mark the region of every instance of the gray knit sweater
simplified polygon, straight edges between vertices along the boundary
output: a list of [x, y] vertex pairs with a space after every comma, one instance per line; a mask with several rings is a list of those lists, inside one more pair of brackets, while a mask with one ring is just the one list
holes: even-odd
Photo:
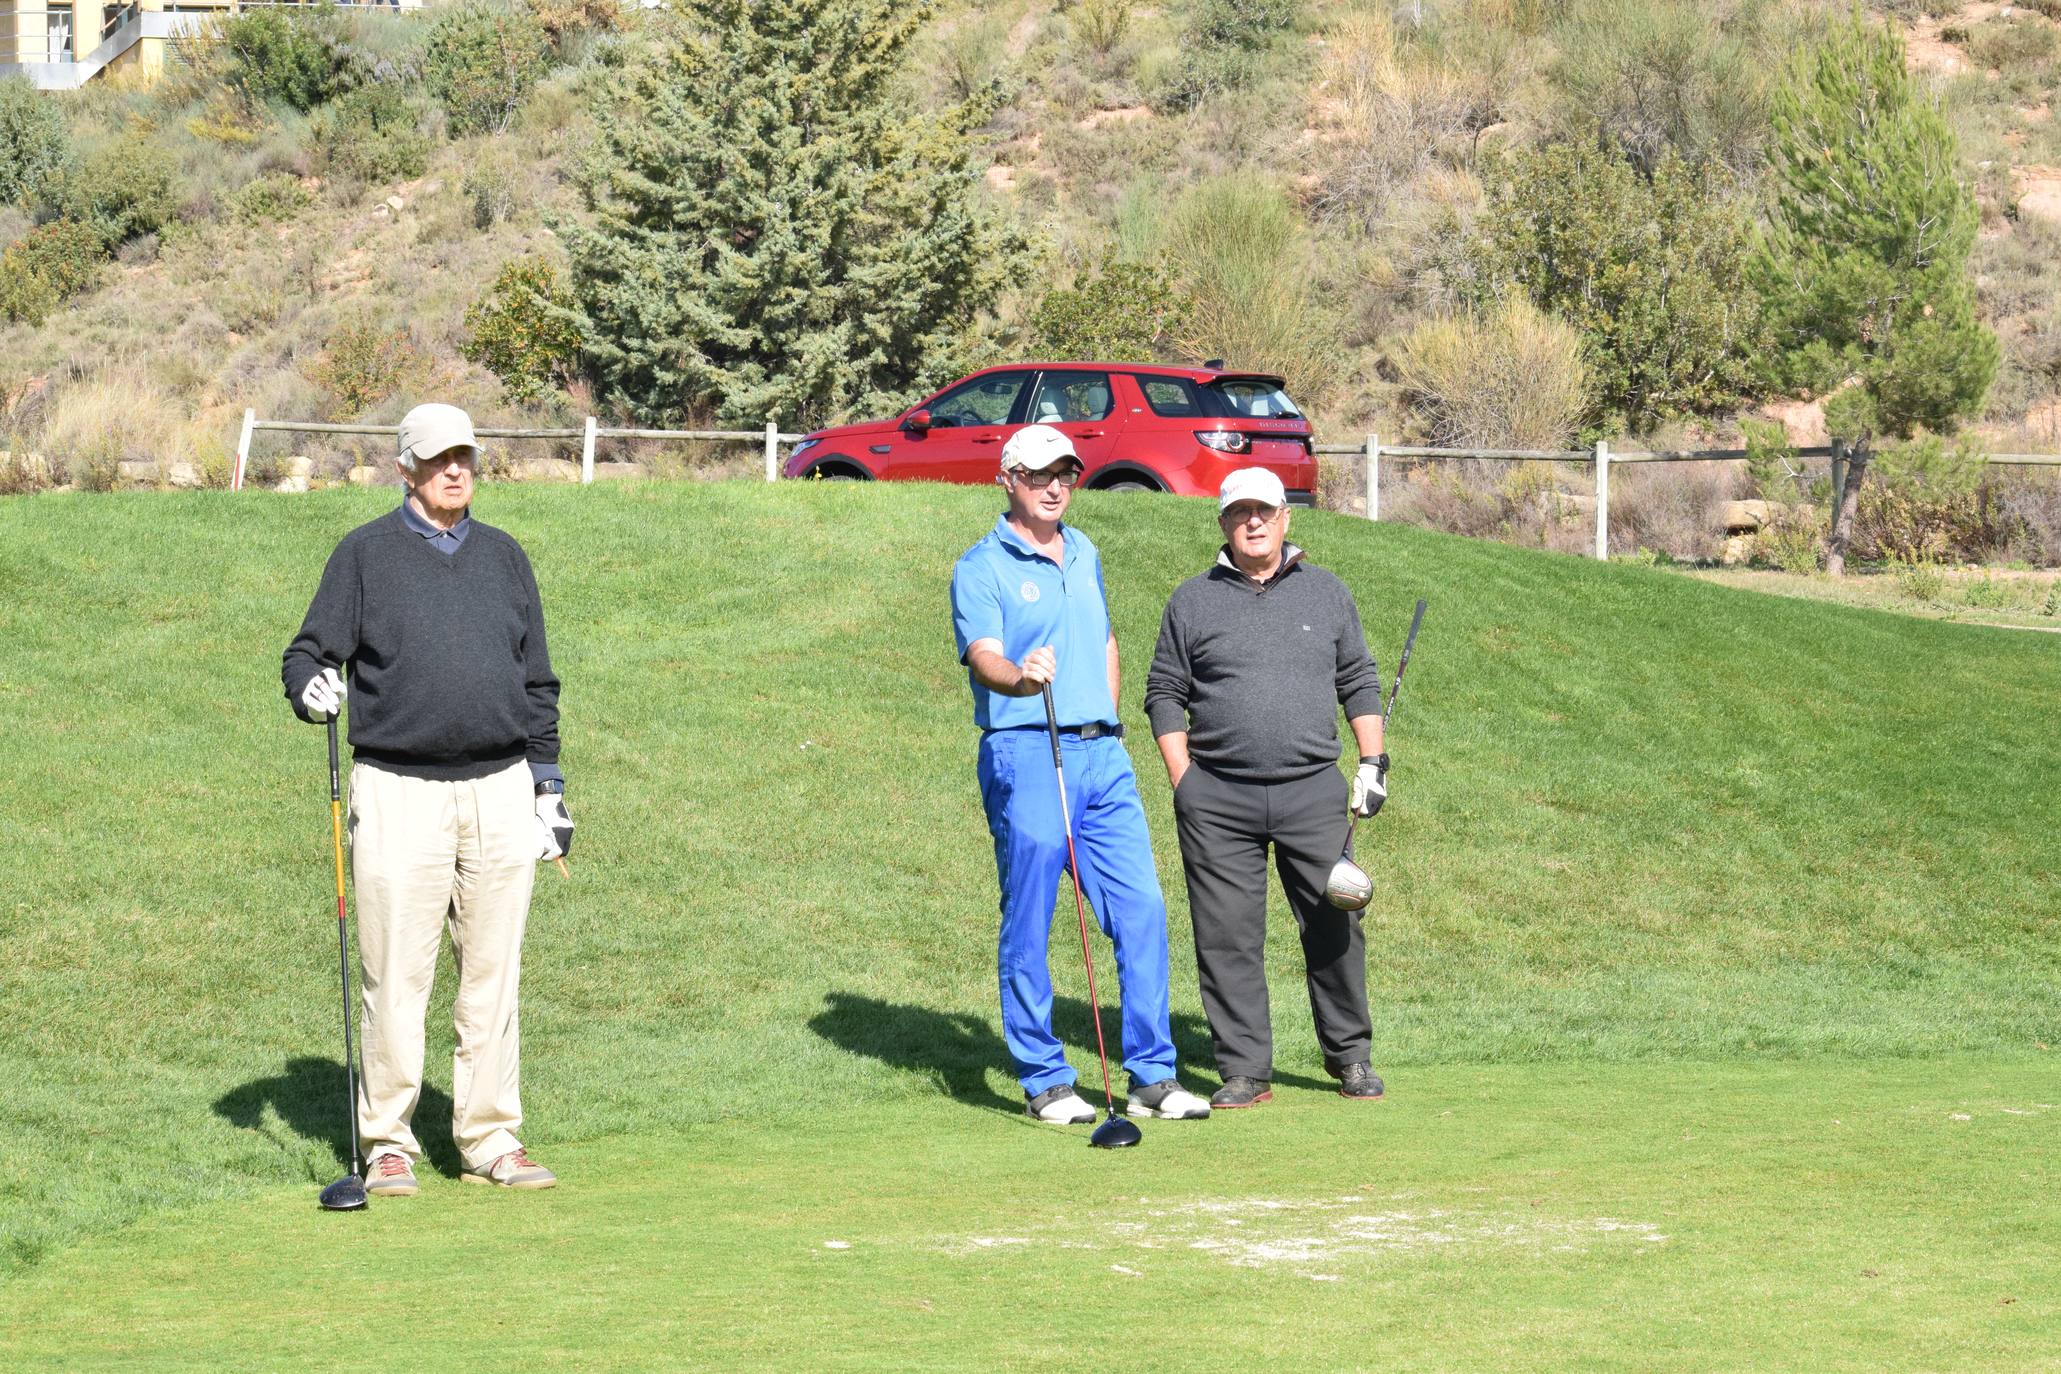
[[1143, 701], [1156, 736], [1187, 730], [1191, 756], [1215, 774], [1241, 781], [1269, 783], [1300, 779], [1339, 762], [1338, 707], [1350, 718], [1380, 713], [1379, 672], [1366, 644], [1352, 594], [1335, 575], [1306, 561], [1300, 549], [1284, 547], [1284, 567], [1266, 584], [1258, 585], [1234, 568], [1225, 552], [1211, 569], [1180, 584], [1166, 606]]

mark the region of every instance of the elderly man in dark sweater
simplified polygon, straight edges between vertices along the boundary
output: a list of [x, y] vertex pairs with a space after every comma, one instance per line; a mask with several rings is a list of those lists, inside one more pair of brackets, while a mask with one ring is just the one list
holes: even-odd
[[[1272, 1043], [1264, 955], [1268, 845], [1302, 937], [1308, 991], [1324, 1061], [1348, 1099], [1379, 1100], [1384, 1086], [1371, 1067], [1364, 945], [1358, 912], [1338, 911], [1325, 900], [1326, 881], [1347, 837], [1348, 810], [1371, 816], [1386, 796], [1379, 681], [1351, 593], [1336, 576], [1310, 563], [1286, 538], [1290, 518], [1280, 478], [1262, 468], [1233, 472], [1221, 488], [1219, 524], [1226, 541], [1213, 568], [1180, 584], [1168, 602], [1144, 700], [1170, 778], [1190, 904], [1201, 993], [1224, 1083], [1212, 1107], [1247, 1108], [1271, 1099]], [[1338, 769], [1337, 715], [1342, 705], [1359, 747], [1361, 764], [1350, 782]]]
[[285, 694], [302, 720], [325, 722], [349, 695], [351, 863], [359, 924], [364, 1074], [357, 1110], [370, 1194], [408, 1195], [418, 1191], [412, 1164], [423, 1154], [411, 1123], [423, 1080], [424, 1021], [443, 930], [450, 930], [459, 980], [454, 1009], [453, 1130], [466, 1181], [523, 1189], [551, 1187], [556, 1177], [528, 1157], [520, 1139], [518, 1000], [520, 957], [536, 862], [564, 857], [573, 838], [558, 763], [558, 681], [550, 665], [539, 593], [529, 562], [514, 538], [469, 516], [478, 452], [469, 416], [455, 407], [429, 403], [403, 417], [398, 468], [409, 492], [398, 509], [348, 533], [331, 555], [303, 624], [282, 657]]

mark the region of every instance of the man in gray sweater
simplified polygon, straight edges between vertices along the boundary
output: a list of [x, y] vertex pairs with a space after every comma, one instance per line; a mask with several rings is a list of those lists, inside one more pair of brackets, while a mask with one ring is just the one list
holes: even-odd
[[442, 934], [450, 930], [459, 982], [454, 1008], [453, 1131], [466, 1181], [527, 1190], [553, 1186], [553, 1173], [529, 1158], [521, 1141], [518, 1011], [520, 956], [536, 863], [565, 856], [573, 837], [558, 760], [558, 679], [551, 667], [538, 588], [527, 557], [513, 538], [470, 517], [478, 448], [468, 415], [452, 405], [428, 404], [412, 408], [400, 425], [399, 473], [409, 490], [399, 508], [348, 533], [333, 551], [299, 632], [282, 656], [284, 693], [301, 719], [320, 724], [349, 698], [351, 860], [361, 960], [363, 1077], [357, 1110], [370, 1194], [401, 1197], [418, 1191], [413, 1165], [423, 1152], [411, 1124], [423, 1081], [424, 1023]]
[[[1346, 840], [1349, 812], [1372, 816], [1386, 797], [1379, 677], [1350, 592], [1336, 576], [1310, 563], [1286, 538], [1290, 518], [1281, 480], [1262, 468], [1231, 473], [1221, 488], [1219, 524], [1226, 542], [1212, 568], [1178, 586], [1166, 607], [1144, 702], [1168, 772], [1189, 896], [1201, 993], [1224, 1085], [1210, 1100], [1218, 1108], [1250, 1107], [1271, 1099], [1272, 1043], [1264, 956], [1268, 847], [1301, 933], [1307, 985], [1325, 1065], [1349, 1100], [1378, 1100], [1384, 1089], [1370, 1062], [1371, 1033], [1360, 913], [1337, 910], [1325, 900], [1326, 882]], [[1341, 705], [1359, 746], [1360, 764], [1350, 782], [1338, 769], [1337, 715]]]

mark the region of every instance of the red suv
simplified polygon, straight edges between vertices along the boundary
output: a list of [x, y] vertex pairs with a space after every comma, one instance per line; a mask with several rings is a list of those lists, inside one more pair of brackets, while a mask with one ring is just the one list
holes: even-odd
[[987, 369], [964, 378], [892, 419], [817, 430], [799, 442], [783, 469], [788, 477], [987, 483], [998, 474], [1001, 443], [1020, 426], [1049, 423], [1068, 436], [1084, 464], [1084, 488], [1162, 491], [1213, 498], [1230, 471], [1254, 465], [1270, 469], [1282, 479], [1291, 505], [1311, 506], [1318, 479], [1310, 425], [1290, 400], [1277, 376], [1224, 371], [1219, 365], [1197, 368], [1095, 363], [1029, 363]]

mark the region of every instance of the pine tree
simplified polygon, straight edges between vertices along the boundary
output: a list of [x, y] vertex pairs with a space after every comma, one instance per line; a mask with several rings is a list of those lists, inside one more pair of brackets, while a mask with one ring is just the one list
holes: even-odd
[[908, 44], [933, 7], [882, 0], [692, 0], [664, 31], [658, 53], [627, 74], [624, 107], [605, 123], [592, 225], [566, 234], [587, 356], [606, 401], [649, 420], [674, 423], [711, 410], [733, 421], [808, 426], [894, 405], [952, 370], [973, 320], [994, 302], [1028, 248], [980, 202], [971, 131], [987, 112], [981, 97], [938, 118], [919, 114], [900, 87]]
[[1770, 213], [1752, 268], [1773, 335], [1772, 378], [1779, 385], [1821, 392], [1847, 384], [1826, 404], [1828, 427], [1852, 447], [1851, 466], [1827, 542], [1827, 572], [1841, 573], [1860, 487], [1877, 436], [1907, 437], [1916, 428], [1947, 432], [1981, 406], [2000, 356], [1994, 335], [1976, 319], [1973, 281], [1968, 266], [1978, 222], [1977, 209], [1959, 168], [1957, 142], [1942, 116], [1906, 70], [1902, 36], [1894, 25], [1871, 26], [1857, 9], [1801, 56], [1774, 97]]

